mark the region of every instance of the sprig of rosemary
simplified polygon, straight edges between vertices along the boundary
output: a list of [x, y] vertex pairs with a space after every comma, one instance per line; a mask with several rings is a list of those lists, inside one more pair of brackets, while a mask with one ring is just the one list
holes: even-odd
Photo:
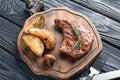
[[81, 47], [82, 41], [82, 39], [80, 35], [81, 33], [79, 29], [78, 30], [76, 26], [75, 26], [71, 28], [73, 29], [73, 30], [76, 35], [77, 35], [78, 39], [75, 43], [73, 47], [75, 49], [77, 49], [80, 45]]

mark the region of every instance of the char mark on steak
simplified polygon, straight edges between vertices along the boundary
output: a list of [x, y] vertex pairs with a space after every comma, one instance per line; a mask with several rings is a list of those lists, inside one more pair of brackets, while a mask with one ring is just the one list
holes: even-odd
[[61, 29], [62, 29], [63, 33], [64, 39], [60, 48], [60, 52], [66, 54], [67, 54], [74, 58], [75, 59], [79, 58], [87, 54], [90, 50], [91, 49], [94, 38], [93, 33], [91, 33], [88, 29], [87, 31], [84, 27], [80, 26], [76, 26], [76, 27], [80, 32], [82, 34], [78, 35], [81, 37], [81, 42], [77, 49], [75, 49], [73, 48], [75, 44], [78, 39], [78, 38], [73, 29], [73, 25], [66, 20], [55, 19], [54, 21], [57, 26]]

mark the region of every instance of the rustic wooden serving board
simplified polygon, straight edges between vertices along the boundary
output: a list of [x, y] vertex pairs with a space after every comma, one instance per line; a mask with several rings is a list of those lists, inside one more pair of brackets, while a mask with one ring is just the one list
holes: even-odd
[[[71, 10], [67, 8], [51, 8], [53, 9], [49, 9], [46, 11], [37, 13], [28, 18], [25, 23], [23, 28], [20, 33], [18, 37], [18, 47], [19, 53], [22, 58], [34, 73], [38, 75], [43, 75], [48, 76], [59, 79], [68, 79], [79, 73], [83, 70], [88, 66], [89, 66], [92, 61], [97, 57], [102, 49], [102, 46], [101, 39], [95, 27], [92, 23], [86, 16], [82, 14]], [[45, 15], [46, 19], [45, 25], [45, 29], [47, 29], [55, 34], [56, 43], [57, 43], [54, 49], [48, 53], [50, 53], [53, 54], [56, 58], [57, 59], [53, 66], [54, 67], [49, 68], [45, 67], [43, 62], [44, 56], [40, 57], [38, 57], [33, 53], [32, 52], [24, 43], [22, 39], [22, 37], [24, 34], [23, 32], [32, 20], [40, 14], [43, 13]], [[91, 49], [89, 53], [83, 57], [76, 60], [72, 59], [70, 56], [62, 54], [60, 54], [59, 49], [60, 45], [61, 45], [63, 40], [63, 36], [62, 32], [59, 28], [58, 29], [54, 23], [54, 19], [57, 19], [55, 18], [67, 20], [70, 22], [75, 24], [84, 26], [87, 29], [91, 31], [94, 35], [94, 41]]]

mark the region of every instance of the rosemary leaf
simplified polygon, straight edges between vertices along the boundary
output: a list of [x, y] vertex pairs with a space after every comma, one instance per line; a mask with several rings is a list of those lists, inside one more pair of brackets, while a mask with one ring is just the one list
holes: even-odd
[[76, 26], [74, 27], [72, 27], [74, 32], [75, 32], [76, 35], [80, 35], [81, 34], [79, 30], [78, 30]]
[[76, 49], [80, 46], [82, 45], [82, 39], [80, 35], [81, 33], [79, 29], [78, 30], [76, 26], [74, 27], [72, 27], [72, 28], [74, 32], [78, 38], [78, 39], [75, 43], [73, 47], [75, 49]]
[[73, 47], [74, 49], [78, 48], [80, 44], [80, 40], [76, 41], [76, 42]]

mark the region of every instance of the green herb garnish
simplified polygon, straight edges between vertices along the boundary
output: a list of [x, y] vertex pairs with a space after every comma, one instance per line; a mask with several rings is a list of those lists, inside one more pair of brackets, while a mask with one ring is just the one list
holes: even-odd
[[78, 27], [75, 26], [73, 27], [72, 28], [74, 32], [77, 36], [81, 34], [80, 30], [76, 28]]
[[39, 20], [37, 24], [37, 25], [39, 28], [43, 28], [44, 24], [43, 26], [43, 18], [44, 17], [40, 16]]
[[75, 49], [77, 49], [80, 45], [81, 47], [82, 41], [82, 39], [80, 35], [81, 33], [79, 29], [78, 30], [76, 26], [75, 26], [71, 28], [73, 29], [73, 30], [76, 35], [77, 35], [78, 39], [75, 43], [73, 47]]
[[39, 20], [41, 21], [43, 18], [41, 15]]

